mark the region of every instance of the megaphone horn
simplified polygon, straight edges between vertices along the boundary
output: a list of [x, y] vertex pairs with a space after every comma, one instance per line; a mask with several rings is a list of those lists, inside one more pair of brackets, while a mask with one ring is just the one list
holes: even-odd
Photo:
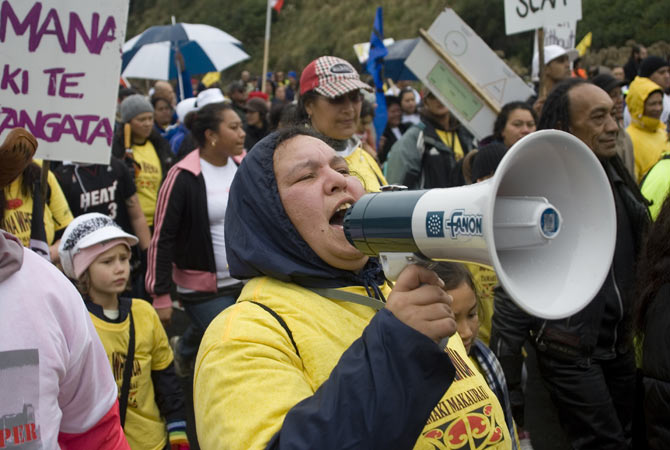
[[349, 209], [344, 220], [344, 230], [348, 240], [363, 253], [381, 258], [387, 277], [392, 278], [409, 262], [422, 259], [473, 262], [492, 266], [505, 290], [520, 307], [532, 315], [548, 319], [564, 318], [578, 312], [592, 300], [604, 282], [613, 258], [616, 234], [616, 216], [613, 195], [602, 165], [590, 149], [576, 137], [558, 130], [542, 130], [525, 136], [508, 150], [491, 179], [473, 185], [451, 188], [366, 194]]

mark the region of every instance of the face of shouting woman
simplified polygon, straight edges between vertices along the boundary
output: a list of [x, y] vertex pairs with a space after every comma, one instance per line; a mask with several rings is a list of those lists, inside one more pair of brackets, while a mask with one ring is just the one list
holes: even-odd
[[324, 142], [311, 136], [299, 135], [282, 143], [274, 153], [274, 171], [280, 197], [287, 215], [298, 232], [306, 242], [323, 261], [336, 268], [355, 271], [361, 269], [369, 259], [349, 243], [344, 234], [342, 223], [346, 210], [366, 193], [362, 185], [355, 176], [350, 175], [346, 161]]

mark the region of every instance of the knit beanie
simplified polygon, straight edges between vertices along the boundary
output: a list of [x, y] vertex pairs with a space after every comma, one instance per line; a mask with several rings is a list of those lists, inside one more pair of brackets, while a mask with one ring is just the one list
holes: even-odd
[[24, 128], [14, 128], [9, 133], [0, 147], [0, 188], [9, 185], [15, 178], [19, 176], [32, 160], [32, 158], [36, 151], [38, 144], [34, 136]]
[[503, 157], [507, 150], [504, 144], [498, 142], [494, 142], [479, 150], [475, 156], [472, 165], [471, 177], [473, 182], [480, 179], [493, 175]]
[[639, 69], [639, 76], [648, 78], [656, 71], [661, 68], [666, 66], [670, 66], [670, 63], [662, 58], [657, 56], [649, 56], [643, 60], [640, 64]]
[[128, 97], [123, 100], [120, 106], [121, 120], [123, 123], [127, 123], [139, 114], [149, 112], [153, 113], [154, 111], [153, 107], [149, 101], [143, 96], [139, 94], [135, 94]]

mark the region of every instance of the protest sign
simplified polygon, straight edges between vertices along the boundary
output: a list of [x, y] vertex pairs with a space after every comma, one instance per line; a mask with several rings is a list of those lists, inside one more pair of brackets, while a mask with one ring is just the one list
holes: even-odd
[[109, 163], [112, 142], [121, 60], [121, 49], [124, 41], [128, 8], [128, 0], [107, 0], [103, 2], [84, 0], [5, 0], [0, 3], [0, 128], [0, 142], [12, 128], [23, 127], [35, 135], [39, 144], [36, 157], [51, 160], [68, 160], [90, 163]]
[[505, 0], [504, 4], [505, 10], [505, 22], [507, 35], [555, 25], [566, 21], [573, 22], [581, 20], [582, 9], [581, 0]]
[[[571, 49], [575, 48], [576, 27], [577, 23], [568, 21], [549, 26], [544, 26], [544, 34], [543, 38], [545, 47], [551, 45], [558, 45], [566, 49]], [[538, 30], [536, 30], [533, 42], [533, 55], [538, 54]], [[539, 67], [533, 66], [532, 68], [531, 79], [535, 80], [539, 79]]]
[[446, 9], [433, 23], [427, 33], [422, 30], [422, 38], [404, 63], [449, 109], [451, 113], [479, 140], [491, 134], [496, 117], [503, 105], [511, 101], [519, 100], [524, 101], [533, 94], [533, 90], [487, 46], [485, 42], [451, 9]]

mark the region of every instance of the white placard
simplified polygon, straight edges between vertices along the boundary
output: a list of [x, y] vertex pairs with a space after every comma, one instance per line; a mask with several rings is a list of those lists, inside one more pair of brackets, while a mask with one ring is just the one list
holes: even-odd
[[508, 35], [554, 25], [567, 21], [574, 22], [582, 19], [582, 0], [505, 0], [504, 4], [505, 10], [505, 16], [506, 34]]
[[427, 32], [458, 65], [455, 71], [421, 39], [404, 64], [444, 103], [457, 118], [478, 140], [491, 134], [497, 114], [477, 92], [469, 87], [465, 81], [465, 76], [483, 91], [490, 101], [499, 108], [511, 101], [526, 101], [534, 92], [503, 60], [498, 57], [476, 33], [451, 9], [446, 9], [433, 23]]
[[0, 143], [12, 128], [23, 127], [35, 135], [39, 143], [36, 157], [51, 160], [69, 160], [81, 162], [109, 164], [121, 63], [121, 49], [124, 42], [128, 9], [128, 0], [93, 1], [89, 0], [4, 0], [0, 6], [0, 128]]
[[[554, 45], [558, 45], [566, 49], [575, 49], [576, 31], [576, 22], [564, 22], [551, 26], [544, 26], [544, 46]], [[532, 80], [539, 80], [538, 67], [532, 66], [531, 75]], [[536, 29], [533, 41], [533, 55], [538, 54], [537, 40], [537, 31]]]

